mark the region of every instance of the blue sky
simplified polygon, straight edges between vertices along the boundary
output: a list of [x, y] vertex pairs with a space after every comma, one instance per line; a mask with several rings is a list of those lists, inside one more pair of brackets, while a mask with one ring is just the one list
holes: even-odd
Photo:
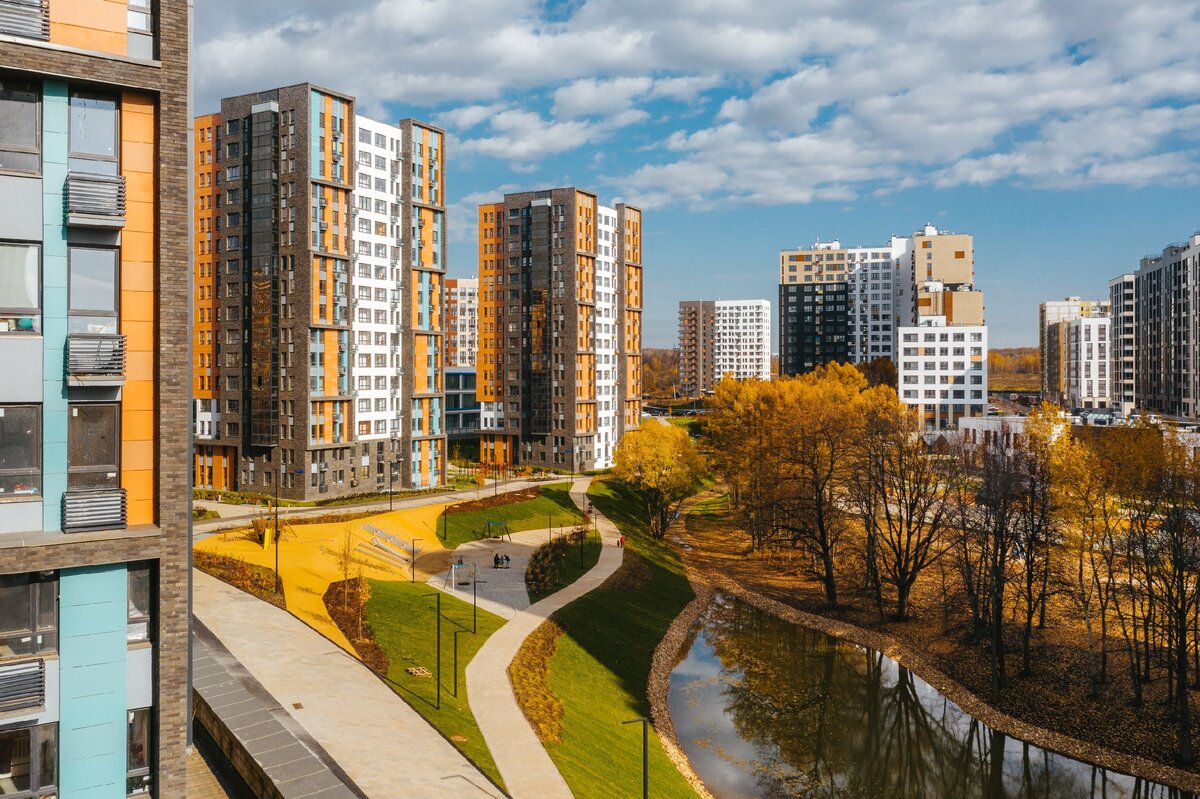
[[775, 298], [778, 250], [836, 237], [846, 244], [875, 245], [929, 223], [975, 236], [976, 282], [984, 291], [993, 347], [1036, 344], [1037, 303], [1071, 294], [1103, 297], [1109, 277], [1136, 269], [1138, 259], [1200, 229], [1200, 49], [1200, 0], [991, 0], [987, 2], [838, 0], [339, 0], [204, 0], [196, 8], [196, 112], [213, 111], [221, 96], [310, 80], [357, 95], [361, 112], [386, 120], [415, 115], [447, 128], [450, 273], [468, 277], [475, 269], [473, 208], [508, 191], [575, 184], [645, 208], [646, 345], [674, 346], [677, 301], [689, 298]]

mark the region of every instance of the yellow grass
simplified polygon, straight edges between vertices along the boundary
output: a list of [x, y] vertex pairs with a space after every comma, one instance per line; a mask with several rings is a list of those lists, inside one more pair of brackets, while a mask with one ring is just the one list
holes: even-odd
[[[364, 529], [368, 524], [383, 530], [402, 540], [421, 539], [417, 546], [423, 553], [443, 548], [433, 531], [438, 518], [446, 506], [440, 504], [383, 513], [346, 522], [287, 526], [286, 508], [281, 518], [282, 541], [279, 551], [279, 571], [284, 585], [287, 610], [348, 652], [357, 656], [352, 646], [329, 616], [324, 605], [323, 597], [330, 584], [344, 579], [338, 560], [338, 553], [343, 547], [347, 532], [352, 536], [354, 549], [361, 542], [370, 545], [373, 535]], [[212, 536], [197, 543], [195, 549], [237, 558], [273, 569], [276, 555], [271, 546], [264, 547], [249, 530]], [[395, 580], [409, 578], [409, 570], [355, 550], [350, 576], [360, 573], [368, 579]], [[428, 577], [417, 560], [416, 578], [422, 581]], [[273, 532], [273, 523], [268, 524], [268, 533]]]

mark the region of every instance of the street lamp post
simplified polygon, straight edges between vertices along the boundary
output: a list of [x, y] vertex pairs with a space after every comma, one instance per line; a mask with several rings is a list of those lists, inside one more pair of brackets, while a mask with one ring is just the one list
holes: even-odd
[[453, 696], [457, 699], [458, 658], [458, 635], [465, 634], [471, 632], [466, 630], [455, 630], [453, 633]]
[[441, 598], [441, 591], [423, 595], [423, 597], [435, 597], [436, 601], [436, 691], [435, 709], [440, 710], [441, 674], [441, 650], [440, 646], [441, 638], [441, 614], [440, 610]]
[[649, 795], [648, 786], [648, 731], [650, 720], [646, 717], [639, 718], [622, 722], [623, 725], [631, 724], [640, 722], [643, 726], [643, 799], [648, 799]]
[[477, 632], [477, 584], [488, 582], [485, 580], [478, 580], [477, 578], [473, 578], [472, 584], [473, 588], [473, 627], [472, 631], [473, 633]]
[[413, 538], [412, 541], [411, 558], [410, 562], [411, 568], [411, 575], [410, 582], [415, 584], [415, 562], [417, 557], [416, 542], [422, 540], [421, 538]]
[[279, 594], [281, 590], [281, 581], [279, 571], [279, 553], [280, 531], [279, 523], [280, 505], [280, 485], [283, 476], [282, 453], [279, 443], [275, 445], [277, 457], [279, 459], [278, 472], [276, 476], [275, 499], [274, 538], [273, 542], [275, 563], [275, 593]]

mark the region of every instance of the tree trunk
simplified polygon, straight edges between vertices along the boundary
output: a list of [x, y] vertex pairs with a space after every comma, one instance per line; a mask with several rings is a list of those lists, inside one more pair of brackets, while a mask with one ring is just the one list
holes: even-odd
[[827, 549], [822, 553], [823, 569], [823, 580], [827, 604], [829, 608], [837, 608], [837, 596], [835, 576], [833, 559]]

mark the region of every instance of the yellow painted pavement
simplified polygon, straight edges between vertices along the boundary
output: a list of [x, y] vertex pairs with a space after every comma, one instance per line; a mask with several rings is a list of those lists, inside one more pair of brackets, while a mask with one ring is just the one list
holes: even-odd
[[[281, 543], [279, 550], [279, 567], [288, 611], [349, 653], [358, 655], [327, 613], [323, 598], [330, 584], [344, 579], [337, 554], [343, 549], [347, 535], [352, 538], [353, 561], [349, 577], [361, 574], [369, 579], [398, 580], [410, 578], [408, 570], [387, 560], [364, 553], [358, 547], [361, 542], [369, 548], [375, 535], [365, 529], [368, 524], [384, 531], [403, 541], [419, 538], [418, 551], [424, 553], [443, 548], [435, 532], [437, 520], [446, 505], [439, 504], [387, 512], [346, 522], [288, 525], [286, 507], [280, 515]], [[273, 569], [276, 560], [273, 548], [263, 547], [249, 530], [214, 535], [196, 543], [196, 549], [235, 558]], [[418, 566], [417, 579], [424, 580], [429, 576]], [[273, 532], [273, 516], [268, 516], [268, 532]]]

